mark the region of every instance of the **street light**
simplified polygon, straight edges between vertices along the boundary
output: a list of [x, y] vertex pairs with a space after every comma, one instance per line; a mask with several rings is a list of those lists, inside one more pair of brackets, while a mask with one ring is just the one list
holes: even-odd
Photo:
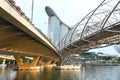
[[32, 6], [31, 17], [31, 23], [33, 21], [33, 17], [34, 7], [34, 0], [32, 0]]

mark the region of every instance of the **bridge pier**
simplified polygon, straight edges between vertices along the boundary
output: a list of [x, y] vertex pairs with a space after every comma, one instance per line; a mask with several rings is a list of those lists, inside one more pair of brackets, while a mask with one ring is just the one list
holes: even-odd
[[39, 59], [38, 65], [41, 66], [43, 66], [45, 64], [42, 60], [42, 55]]
[[35, 56], [33, 60], [30, 62], [24, 57], [26, 56], [21, 56], [23, 57], [16, 55], [14, 55], [15, 59], [17, 63], [18, 69], [31, 69], [35, 70], [36, 69], [40, 69], [40, 66], [38, 66], [38, 63], [40, 56]]
[[39, 60], [38, 65], [43, 66], [50, 66], [48, 65], [55, 66], [56, 65], [56, 61], [51, 60], [49, 59], [46, 61], [43, 60], [43, 57], [40, 57]]
[[2, 65], [3, 64], [4, 66], [6, 59], [3, 59]]
[[6, 63], [8, 66], [15, 66], [16, 65], [16, 61], [14, 60], [7, 60]]
[[55, 61], [51, 60], [50, 59], [47, 63], [47, 65], [54, 65], [55, 63]]
[[46, 67], [52, 67], [56, 66], [56, 62], [52, 60], [48, 60], [44, 65]]
[[5, 65], [6, 59], [3, 59], [2, 64], [0, 64], [1, 67], [6, 67], [6, 63]]

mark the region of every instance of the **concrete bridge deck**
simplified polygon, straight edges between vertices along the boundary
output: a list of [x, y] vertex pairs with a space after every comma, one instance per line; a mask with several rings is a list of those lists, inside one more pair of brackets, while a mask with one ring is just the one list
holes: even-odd
[[60, 63], [61, 61], [61, 59], [59, 55], [57, 50], [56, 49], [52, 44], [41, 31], [34, 26], [26, 17], [26, 16], [21, 14], [21, 10], [20, 12], [14, 5], [10, 3], [10, 0], [0, 0], [0, 52], [1, 54], [12, 55], [10, 54], [18, 56], [22, 55], [33, 56], [38, 56], [43, 57], [49, 60], [50, 60], [55, 63]]

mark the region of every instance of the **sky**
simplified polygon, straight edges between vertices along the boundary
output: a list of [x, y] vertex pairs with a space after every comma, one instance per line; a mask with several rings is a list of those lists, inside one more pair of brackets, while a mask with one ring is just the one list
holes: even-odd
[[[72, 26], [79, 22], [85, 15], [97, 7], [103, 0], [34, 0], [34, 6], [33, 21], [32, 23], [38, 28], [46, 35], [47, 35], [48, 19], [48, 17], [45, 11], [45, 7], [47, 6], [51, 7], [63, 22], [69, 26]], [[20, 6], [23, 12], [25, 12], [25, 15], [29, 18], [31, 19], [32, 4], [32, 0], [13, 0], [15, 1], [17, 6]], [[106, 48], [100, 49], [102, 48], [95, 50], [90, 50], [93, 51], [101, 52], [101, 51], [107, 54], [112, 54], [119, 55], [116, 50], [115, 50], [113, 46], [111, 46]]]
[[[74, 25], [82, 19], [85, 15], [98, 6], [98, 4], [103, 0], [91, 0], [93, 1], [89, 0], [34, 0], [34, 5], [33, 22], [37, 28], [38, 26], [39, 30], [40, 28], [42, 32], [47, 35], [47, 29], [48, 17], [45, 11], [45, 6], [48, 6], [52, 8], [64, 23], [65, 23], [69, 26], [73, 26]], [[24, 11], [27, 17], [28, 16], [30, 19], [31, 17], [32, 4], [32, 0], [15, 0], [16, 4], [17, 5], [21, 7], [22, 11]]]

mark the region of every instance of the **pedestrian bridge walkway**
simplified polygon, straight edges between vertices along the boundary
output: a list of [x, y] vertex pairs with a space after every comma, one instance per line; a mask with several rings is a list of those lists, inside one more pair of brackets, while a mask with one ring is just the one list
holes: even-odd
[[[70, 54], [76, 54], [74, 53], [89, 51], [91, 49], [104, 47], [116, 44], [120, 44], [120, 1], [118, 0], [103, 0], [95, 9], [90, 12], [78, 22], [78, 23], [71, 27], [69, 27], [64, 23], [62, 21], [50, 7], [46, 7], [46, 13], [48, 14], [49, 18], [49, 26], [51, 30], [50, 38], [53, 43], [57, 48], [61, 54], [61, 56], [65, 56], [64, 60], [63, 59], [63, 63], [64, 61], [66, 57], [70, 57]], [[56, 35], [55, 35], [51, 33], [56, 33]], [[69, 59], [72, 60], [72, 59], [73, 58]], [[78, 11], [80, 11], [79, 9]], [[57, 35], [59, 36], [56, 36]], [[57, 40], [59, 41], [56, 41]]]
[[108, 46], [115, 44], [119, 44], [120, 42], [120, 1], [118, 0], [103, 0], [103, 2], [101, 2], [99, 6], [86, 15], [82, 20], [73, 26], [71, 30], [67, 33], [61, 41], [61, 45], [60, 49], [61, 53], [67, 53], [65, 52], [71, 53], [75, 53], [81, 51], [87, 51], [91, 49], [103, 47]]

